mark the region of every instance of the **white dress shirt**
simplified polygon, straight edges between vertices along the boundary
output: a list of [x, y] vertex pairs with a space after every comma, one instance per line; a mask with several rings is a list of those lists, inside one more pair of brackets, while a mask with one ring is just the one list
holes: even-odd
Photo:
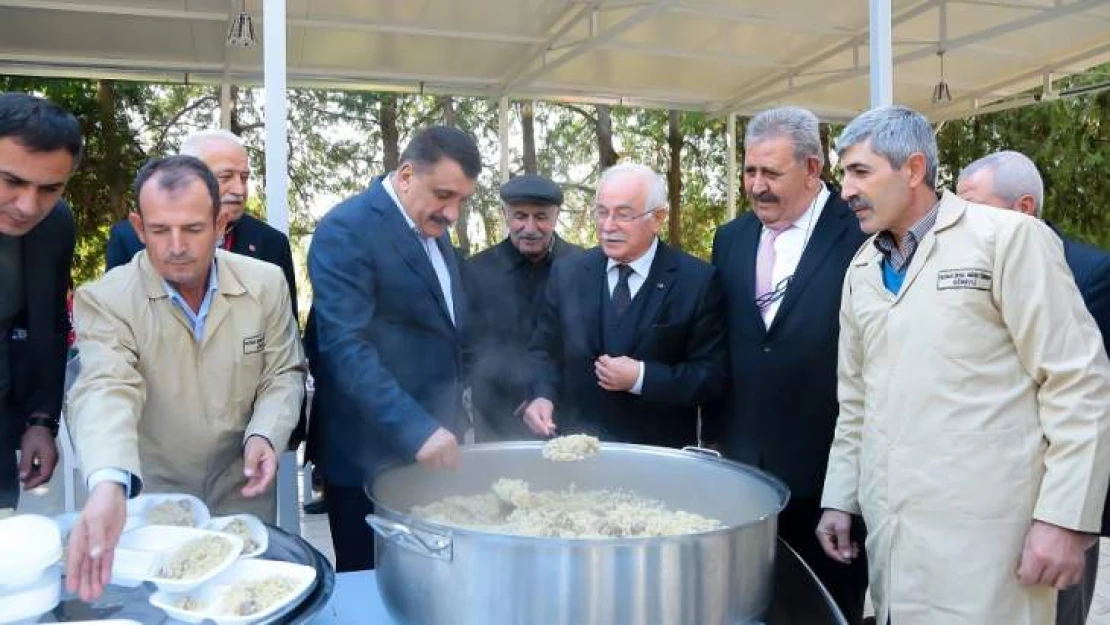
[[[782, 231], [774, 241], [775, 256], [771, 281], [772, 288], [777, 287], [781, 281], [794, 274], [801, 259], [802, 254], [811, 237], [825, 205], [830, 195], [828, 188], [822, 183], [821, 189], [805, 213], [789, 227]], [[770, 327], [782, 301], [781, 297], [763, 309], [762, 314], [766, 327]], [[770, 236], [770, 230], [763, 226], [760, 237]]]
[[446, 303], [448, 313], [453, 324], [455, 323], [455, 317], [453, 301], [451, 277], [444, 258], [435, 238], [425, 236], [418, 230], [414, 221], [404, 209], [391, 183], [392, 173], [383, 179], [382, 184], [385, 190], [390, 197], [410, 228], [414, 231], [421, 242], [429, 258], [438, 280]]
[[[628, 278], [628, 285], [631, 298], [635, 298], [648, 277], [658, 246], [657, 237], [646, 252], [638, 258], [627, 264], [633, 271]], [[610, 258], [607, 263], [607, 277], [608, 291], [611, 298], [619, 279], [619, 272], [617, 268], [620, 263]], [[636, 382], [629, 392], [638, 395], [642, 394], [642, 388], [645, 372], [644, 362], [639, 361], [639, 374]]]

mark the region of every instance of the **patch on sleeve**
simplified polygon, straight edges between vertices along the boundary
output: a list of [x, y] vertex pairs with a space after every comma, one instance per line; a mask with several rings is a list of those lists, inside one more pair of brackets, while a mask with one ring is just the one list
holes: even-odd
[[991, 271], [980, 269], [968, 268], [962, 269], [939, 270], [937, 274], [937, 290], [964, 289], [971, 289], [985, 291], [991, 291], [993, 276]]
[[265, 338], [264, 334], [259, 334], [248, 337], [243, 340], [243, 354], [249, 354], [258, 353], [264, 351], [265, 347]]

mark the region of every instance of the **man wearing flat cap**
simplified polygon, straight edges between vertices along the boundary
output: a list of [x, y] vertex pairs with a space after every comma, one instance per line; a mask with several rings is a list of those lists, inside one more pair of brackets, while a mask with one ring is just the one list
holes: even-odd
[[473, 307], [473, 364], [471, 372], [472, 403], [475, 413], [475, 437], [478, 442], [531, 439], [536, 437], [522, 424], [521, 406], [529, 397], [531, 378], [527, 361], [527, 346], [535, 326], [537, 305], [544, 291], [552, 263], [559, 258], [582, 250], [564, 241], [555, 232], [563, 193], [557, 184], [540, 175], [523, 175], [512, 178], [501, 187], [500, 192], [509, 234], [502, 242], [474, 256], [467, 262], [466, 277]]

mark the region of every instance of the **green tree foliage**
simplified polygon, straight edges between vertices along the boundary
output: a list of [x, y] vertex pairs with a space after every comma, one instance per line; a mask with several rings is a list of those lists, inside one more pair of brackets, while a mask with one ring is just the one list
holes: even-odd
[[[1025, 153], [1038, 165], [1045, 183], [1044, 216], [1069, 234], [1104, 248], [1110, 248], [1110, 177], [1106, 176], [1110, 158], [1110, 90], [1095, 94], [1044, 102], [1031, 106], [945, 123], [937, 135], [943, 185], [954, 188], [956, 176], [965, 165], [990, 152], [1007, 149]], [[1083, 78], [1061, 81], [1056, 87], [1065, 89], [1110, 79], [1110, 65], [1105, 65]]]

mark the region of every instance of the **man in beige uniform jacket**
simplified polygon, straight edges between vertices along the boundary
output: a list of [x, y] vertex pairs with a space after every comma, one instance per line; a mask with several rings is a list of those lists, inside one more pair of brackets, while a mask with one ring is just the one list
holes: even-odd
[[1072, 279], [1058, 238], [1036, 219], [963, 201], [950, 193], [936, 194], [936, 145], [927, 120], [909, 109], [889, 107], [866, 112], [848, 126], [836, 143], [845, 172], [843, 192], [867, 233], [878, 233], [862, 247], [848, 269], [842, 299], [838, 389], [840, 413], [821, 505], [827, 509], [816, 531], [831, 558], [850, 561], [855, 547], [847, 537], [851, 512], [865, 517], [871, 586], [879, 623], [898, 625], [1040, 625], [1053, 623], [1057, 588], [1076, 583], [1082, 574], [1083, 552], [1099, 529], [1110, 464], [1110, 368], [1096, 327]]
[[[278, 450], [284, 449], [299, 415], [306, 369], [284, 275], [277, 266], [215, 248], [217, 233], [222, 231], [217, 182], [205, 165], [194, 157], [176, 156], [149, 163], [139, 174], [136, 184], [139, 211], [132, 218], [148, 249], [76, 293], [74, 310], [82, 369], [70, 393], [69, 423], [78, 455], [92, 492], [80, 522], [84, 551], [92, 559], [113, 548], [120, 532], [121, 497], [100, 496], [102, 485], [133, 496], [140, 490], [189, 493], [203, 499], [217, 515], [247, 511], [271, 522], [275, 515], [274, 474]], [[100, 593], [91, 586], [81, 590], [85, 599]]]

